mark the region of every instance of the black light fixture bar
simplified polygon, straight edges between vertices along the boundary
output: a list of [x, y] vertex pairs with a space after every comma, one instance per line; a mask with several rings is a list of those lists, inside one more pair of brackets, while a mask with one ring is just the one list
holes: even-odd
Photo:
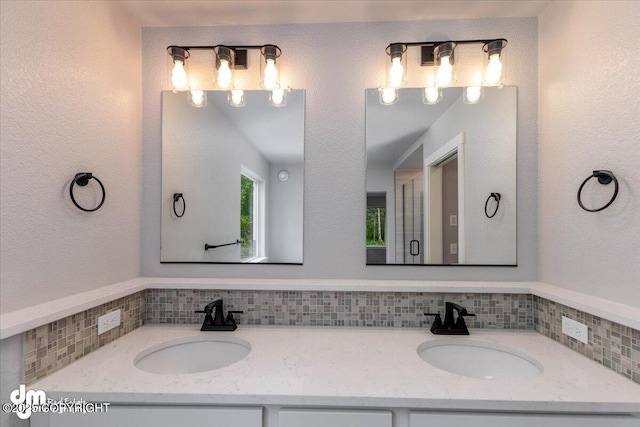
[[225, 45], [203, 46], [180, 46], [172, 45], [167, 47], [167, 51], [170, 52], [172, 48], [177, 48], [182, 49], [188, 52], [191, 50], [210, 50], [212, 51], [221, 46], [225, 47], [234, 51], [235, 55], [233, 69], [239, 69], [246, 70], [248, 66], [247, 57], [247, 50], [261, 50], [266, 46], [273, 46], [276, 48], [277, 56], [280, 56], [281, 52], [280, 48], [274, 45]]
[[392, 43], [387, 47], [387, 51], [394, 45], [417, 46], [421, 47], [421, 66], [433, 66], [435, 62], [434, 49], [439, 45], [446, 43], [455, 43], [456, 45], [475, 44], [481, 44], [485, 45], [492, 42], [502, 41], [504, 46], [508, 40], [500, 38], [501, 39], [488, 39], [466, 40], [429, 41], [427, 42], [404, 42]]

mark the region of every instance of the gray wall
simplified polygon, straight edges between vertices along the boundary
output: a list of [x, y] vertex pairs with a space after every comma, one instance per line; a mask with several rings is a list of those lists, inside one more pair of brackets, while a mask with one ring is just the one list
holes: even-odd
[[[0, 180], [2, 199], [0, 214], [0, 231], [2, 250], [0, 254], [0, 308], [4, 313], [140, 276], [141, 134], [141, 32], [139, 24], [130, 18], [118, 2], [8, 2], [2, 1], [1, 12], [2, 59], [0, 63], [2, 84], [1, 108], [2, 114]], [[92, 213], [82, 212], [71, 203], [68, 192], [70, 182], [77, 172], [93, 172], [106, 187], [106, 201], [101, 209]], [[96, 206], [99, 188], [93, 181], [89, 187], [76, 190], [80, 203], [89, 207]]]
[[[269, 202], [269, 220], [268, 233], [267, 238], [269, 262], [303, 262], [303, 204], [304, 164], [271, 164], [269, 173], [270, 189], [268, 194]], [[289, 174], [288, 180], [283, 182], [278, 179], [278, 172], [285, 169]]]
[[[640, 302], [640, 81], [638, 74], [640, 59], [637, 49], [640, 44], [638, 25], [640, 14], [640, 2], [553, 2], [539, 18], [540, 45], [540, 126], [540, 208], [540, 278], [545, 282], [638, 307]], [[612, 170], [620, 182], [620, 192], [615, 202], [606, 210], [596, 213], [585, 212], [576, 203], [576, 193], [582, 181], [598, 168]], [[583, 200], [586, 205], [596, 207], [603, 206], [612, 195], [614, 185], [602, 186], [592, 182], [585, 187]]]
[[[537, 20], [533, 18], [408, 22], [395, 22], [211, 27], [143, 28], [143, 215], [142, 262], [144, 276], [204, 277], [325, 278], [456, 280], [536, 280], [537, 273]], [[384, 83], [385, 48], [390, 42], [453, 39], [473, 39], [505, 36], [509, 41], [508, 83], [519, 87], [518, 112], [518, 250], [520, 264], [517, 268], [481, 267], [426, 267], [422, 268], [365, 266], [365, 147], [364, 130], [365, 88], [376, 87]], [[306, 89], [306, 112], [304, 266], [232, 265], [160, 265], [161, 121], [160, 91], [168, 89], [166, 46], [173, 44], [193, 45], [277, 43], [283, 50], [282, 82], [292, 87]], [[419, 51], [411, 51], [415, 61]]]

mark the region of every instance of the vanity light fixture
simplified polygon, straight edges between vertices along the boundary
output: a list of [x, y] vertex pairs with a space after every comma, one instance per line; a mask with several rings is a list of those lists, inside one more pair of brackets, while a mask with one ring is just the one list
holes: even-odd
[[175, 46], [169, 46], [167, 49], [168, 54], [171, 56], [174, 64], [171, 74], [171, 81], [174, 91], [184, 91], [189, 89], [188, 81], [188, 77], [186, 69], [186, 60], [189, 56], [188, 50]]
[[218, 88], [226, 90], [233, 90], [233, 74], [232, 69], [234, 65], [235, 55], [234, 50], [226, 46], [217, 46], [213, 49], [216, 56], [216, 75], [215, 84]]
[[[171, 74], [171, 81], [174, 91], [189, 91], [190, 87], [186, 66], [191, 50], [209, 50], [215, 54], [214, 87], [228, 91], [228, 98], [230, 106], [239, 107], [246, 105], [243, 89], [235, 85], [234, 70], [248, 69], [248, 50], [259, 50], [261, 58], [260, 73], [260, 87], [271, 92], [269, 96], [269, 103], [277, 108], [286, 105], [286, 90], [281, 88], [279, 67], [282, 51], [278, 46], [270, 44], [261, 45], [229, 46], [225, 45], [205, 46], [170, 46], [166, 49], [174, 64]], [[192, 106], [199, 108], [206, 106], [206, 93], [200, 88], [191, 88], [189, 95], [189, 101]]]
[[263, 59], [261, 62], [261, 86], [268, 90], [280, 89], [279, 74], [276, 64], [276, 60], [281, 56], [281, 51], [276, 45], [265, 45], [260, 49]]
[[425, 79], [427, 83], [424, 88], [423, 100], [424, 104], [436, 104], [442, 97], [442, 88], [454, 86], [458, 83], [456, 73], [456, 48], [462, 45], [480, 45], [487, 58], [482, 71], [478, 69], [478, 75], [484, 75], [481, 86], [479, 81], [470, 84], [467, 80], [460, 82], [462, 86], [468, 86], [465, 92], [464, 102], [470, 104], [479, 102], [484, 96], [484, 86], [503, 86], [505, 78], [503, 70], [503, 62], [502, 53], [507, 44], [507, 39], [495, 39], [491, 40], [471, 40], [427, 42], [392, 43], [385, 50], [390, 59], [387, 69], [385, 86], [379, 88], [381, 105], [391, 105], [398, 101], [398, 88], [406, 84], [408, 48], [416, 46], [421, 47], [421, 66], [432, 67], [432, 73]]
[[456, 81], [454, 74], [454, 51], [456, 47], [456, 42], [447, 42], [438, 45], [434, 48], [433, 52], [435, 64], [434, 68], [435, 86], [441, 88], [449, 86]]
[[483, 84], [486, 86], [502, 86], [504, 83], [503, 65], [500, 58], [503, 50], [507, 43], [507, 40], [503, 39], [499, 39], [484, 44], [483, 51], [487, 53], [487, 64], [485, 68], [485, 78]]
[[386, 88], [398, 88], [407, 84], [405, 73], [406, 67], [406, 54], [407, 46], [402, 43], [395, 43], [389, 45], [386, 49], [386, 54], [390, 57], [390, 61], [387, 72]]

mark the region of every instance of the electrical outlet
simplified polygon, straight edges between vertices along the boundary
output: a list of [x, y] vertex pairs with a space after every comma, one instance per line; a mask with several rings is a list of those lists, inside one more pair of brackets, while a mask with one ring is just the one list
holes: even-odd
[[456, 255], [458, 252], [458, 247], [457, 243], [451, 243], [450, 246], [450, 254], [452, 255]]
[[457, 215], [451, 215], [450, 214], [449, 219], [450, 226], [457, 226], [458, 224]]
[[574, 338], [579, 341], [588, 344], [588, 326], [582, 323], [573, 320], [567, 317], [563, 316], [562, 319], [562, 332], [567, 335]]
[[98, 335], [102, 335], [101, 334], [119, 326], [121, 323], [121, 310], [119, 309], [99, 317], [98, 320]]

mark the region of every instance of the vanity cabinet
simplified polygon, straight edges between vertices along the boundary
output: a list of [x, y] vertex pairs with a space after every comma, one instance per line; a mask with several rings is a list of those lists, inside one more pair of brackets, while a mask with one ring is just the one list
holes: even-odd
[[118, 405], [110, 405], [106, 413], [70, 414], [48, 414], [34, 413], [31, 418], [31, 427], [102, 427], [125, 426], [148, 427], [199, 426], [242, 427], [262, 427], [263, 413], [263, 407], [216, 407], [194, 406]]
[[330, 409], [326, 410], [316, 409], [283, 409], [279, 411], [279, 420], [278, 427], [386, 427], [392, 427], [392, 411], [363, 410], [346, 410]]
[[442, 412], [409, 412], [409, 427], [459, 426], [488, 427], [538, 427], [542, 426], [551, 427], [640, 427], [640, 418], [628, 415], [591, 415], [569, 414], [505, 413], [464, 413]]

